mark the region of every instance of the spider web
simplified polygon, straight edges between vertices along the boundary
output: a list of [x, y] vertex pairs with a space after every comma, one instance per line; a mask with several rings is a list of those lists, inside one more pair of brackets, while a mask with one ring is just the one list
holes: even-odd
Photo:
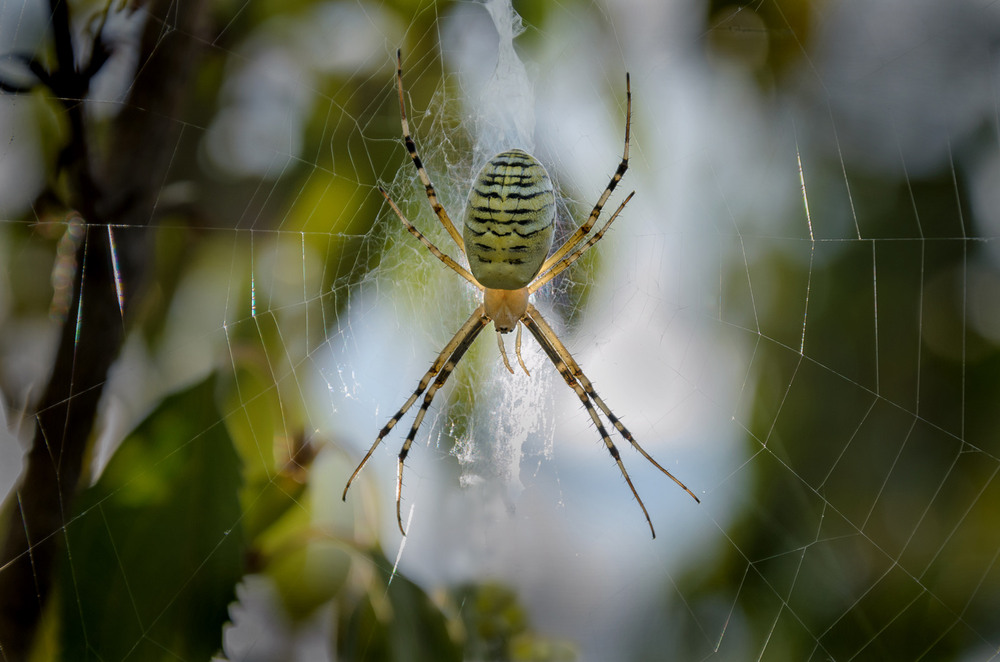
[[[192, 23], [194, 7], [70, 4], [78, 69], [84, 69], [99, 27], [111, 54], [83, 98], [35, 89], [25, 55], [53, 70], [59, 14], [37, 3], [0, 1], [0, 120], [7, 138], [0, 154], [0, 379], [6, 438], [0, 440], [0, 491], [7, 496], [2, 537], [33, 496], [19, 481], [36, 426], [59, 407], [82, 408], [101, 389], [78, 498], [60, 504], [61, 526], [0, 567], [0, 581], [28, 570], [30, 595], [42, 594], [45, 549], [61, 545], [39, 631], [49, 656], [103, 659], [335, 659], [413, 646], [433, 646], [426, 626], [381, 632], [369, 624], [433, 612], [448, 623], [476, 608], [460, 587], [495, 582], [512, 587], [541, 646], [513, 659], [674, 659], [991, 660], [1000, 656], [1000, 457], [996, 429], [1000, 288], [997, 264], [1000, 152], [996, 43], [1000, 14], [997, 2], [643, 2], [525, 5], [519, 18], [503, 3], [236, 3]], [[491, 328], [481, 335], [431, 407], [406, 462], [400, 538], [393, 511], [396, 458], [414, 412], [387, 435], [342, 503], [342, 486], [376, 435], [476, 304], [475, 292], [409, 236], [377, 191], [382, 185], [411, 221], [450, 256], [458, 252], [432, 213], [401, 140], [393, 58], [401, 46], [409, 123], [442, 203], [458, 225], [473, 174], [496, 150], [526, 147], [550, 170], [560, 195], [557, 242], [585, 218], [621, 157], [626, 69], [631, 74], [633, 107], [630, 169], [606, 209], [637, 193], [605, 238], [535, 300], [602, 396], [645, 448], [700, 496], [699, 506], [616, 436], [624, 461], [658, 531], [655, 541], [584, 409], [528, 334], [522, 351], [531, 376], [502, 366]], [[75, 106], [101, 146], [126, 113], [166, 119], [166, 162], [143, 225], [91, 220], [75, 206], [65, 150]], [[86, 338], [102, 268], [126, 338], [108, 376], [49, 405], [42, 404], [63, 324]], [[147, 107], [134, 100], [156, 53], [180, 41], [198, 46], [201, 58], [183, 106]], [[215, 583], [229, 626], [209, 631], [223, 650], [199, 648], [185, 613]], [[131, 564], [167, 548], [173, 560], [146, 577]], [[44, 445], [58, 474], [66, 464], [50, 427]], [[80, 376], [91, 353], [80, 339], [69, 357]], [[148, 245], [140, 270], [124, 248], [131, 241]], [[398, 596], [415, 585], [433, 597], [425, 604]], [[82, 302], [74, 306], [74, 277], [84, 282]], [[0, 659], [19, 659], [0, 638]], [[127, 161], [96, 149], [92, 160]]]

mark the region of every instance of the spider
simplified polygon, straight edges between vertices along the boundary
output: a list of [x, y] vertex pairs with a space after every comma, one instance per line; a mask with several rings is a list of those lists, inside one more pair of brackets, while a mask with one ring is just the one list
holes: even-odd
[[450, 340], [420, 380], [415, 390], [383, 428], [345, 485], [343, 498], [378, 446], [421, 395], [425, 395], [398, 456], [396, 491], [396, 512], [399, 529], [406, 536], [401, 517], [401, 500], [404, 463], [416, 434], [433, 399], [482, 330], [493, 321], [504, 366], [513, 373], [501, 336], [516, 329], [515, 351], [520, 367], [529, 374], [521, 356], [521, 329], [526, 327], [584, 406], [644, 514], [654, 540], [655, 531], [648, 512], [634, 486], [617, 449], [598, 414], [599, 408], [615, 428], [640, 454], [700, 503], [694, 493], [649, 455], [603, 401], [573, 357], [528, 297], [571, 265], [601, 239], [635, 193], [631, 192], [599, 230], [587, 239], [604, 206], [628, 168], [631, 104], [630, 78], [626, 72], [627, 107], [623, 155], [620, 164], [587, 219], [553, 254], [548, 254], [554, 238], [555, 196], [550, 178], [538, 160], [520, 149], [507, 150], [492, 157], [477, 175], [466, 205], [463, 234], [459, 233], [438, 198], [411, 136], [406, 116], [402, 78], [401, 52], [397, 50], [396, 78], [404, 143], [435, 214], [470, 265], [469, 271], [439, 249], [410, 223], [383, 188], [378, 189], [408, 231], [444, 264], [483, 293], [483, 301]]

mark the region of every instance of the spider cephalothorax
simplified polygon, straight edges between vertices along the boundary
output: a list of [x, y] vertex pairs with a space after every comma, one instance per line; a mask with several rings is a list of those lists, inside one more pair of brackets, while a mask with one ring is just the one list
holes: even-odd
[[618, 432], [643, 456], [698, 501], [693, 492], [653, 459], [640, 445], [600, 397], [571, 354], [529, 299], [530, 295], [576, 261], [588, 249], [598, 242], [634, 194], [630, 193], [598, 231], [588, 238], [605, 204], [628, 168], [631, 103], [630, 79], [626, 73], [627, 104], [624, 147], [621, 163], [585, 222], [551, 255], [555, 213], [555, 198], [551, 180], [542, 165], [532, 155], [517, 149], [501, 152], [490, 159], [477, 176], [468, 199], [464, 221], [464, 234], [460, 235], [440, 202], [415, 147], [406, 118], [402, 81], [401, 55], [397, 50], [397, 84], [404, 141], [435, 214], [469, 262], [470, 271], [441, 251], [407, 220], [385, 191], [379, 189], [404, 226], [437, 258], [481, 291], [484, 299], [440, 353], [409, 398], [384, 427], [347, 482], [342, 498], [380, 443], [421, 395], [425, 395], [397, 459], [396, 515], [400, 531], [405, 535], [400, 510], [404, 461], [431, 402], [480, 332], [493, 321], [503, 362], [512, 373], [501, 335], [517, 329], [515, 352], [521, 367], [527, 372], [520, 353], [522, 324], [528, 329], [568, 385], [576, 392], [644, 513], [654, 539], [656, 534], [648, 513], [631, 480], [618, 451], [596, 410], [600, 409]]

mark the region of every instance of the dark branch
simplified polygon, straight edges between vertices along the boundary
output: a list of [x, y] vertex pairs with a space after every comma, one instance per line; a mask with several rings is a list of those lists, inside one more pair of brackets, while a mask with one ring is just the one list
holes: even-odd
[[[65, 202], [76, 208], [89, 227], [78, 252], [72, 311], [83, 297], [79, 323], [72, 314], [63, 328], [50, 380], [35, 418], [36, 430], [0, 552], [0, 660], [27, 659], [42, 610], [49, 595], [67, 521], [78, 484], [99, 401], [110, 367], [124, 344], [126, 325], [119, 309], [107, 227], [114, 227], [122, 280], [126, 283], [125, 310], [129, 310], [142, 281], [149, 251], [145, 226], [154, 215], [156, 195], [163, 182], [180, 130], [184, 105], [201, 48], [209, 3], [190, 0], [175, 7], [174, 0], [150, 1], [140, 54], [141, 65], [130, 98], [111, 128], [108, 144], [99, 151], [108, 155], [105, 163], [94, 165], [82, 102], [92, 79], [110, 54], [99, 37], [84, 69], [76, 72], [68, 4], [63, 0], [51, 0], [56, 69], [43, 81], [62, 100], [68, 116], [71, 136], [62, 156], [72, 188], [73, 199]], [[166, 32], [157, 17], [176, 16], [176, 30]]]

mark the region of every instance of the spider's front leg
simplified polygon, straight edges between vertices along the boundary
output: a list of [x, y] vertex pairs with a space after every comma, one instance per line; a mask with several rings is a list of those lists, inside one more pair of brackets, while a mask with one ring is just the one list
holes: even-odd
[[343, 490], [342, 499], [346, 501], [347, 492], [355, 479], [360, 473], [378, 446], [410, 408], [424, 392], [431, 380], [445, 368], [449, 359], [453, 359], [457, 348], [469, 334], [478, 335], [479, 331], [490, 321], [483, 314], [482, 306], [479, 306], [448, 343], [421, 379], [417, 387], [403, 405], [383, 427], [379, 433], [376, 439], [350, 477]]
[[404, 461], [425, 415], [437, 392], [446, 382], [465, 353], [488, 322], [490, 318], [484, 313], [484, 309], [481, 304], [460, 331], [453, 337], [452, 342], [458, 341], [454, 350], [444, 364], [441, 371], [428, 390], [398, 456], [396, 503], [396, 512], [399, 529], [404, 536], [406, 535], [401, 518], [401, 502]]
[[498, 346], [505, 366], [512, 375], [514, 372], [506, 353], [502, 335], [517, 329], [515, 345], [515, 352], [521, 368], [530, 376], [521, 354], [521, 325], [527, 309], [529, 292], [527, 286], [517, 289], [511, 289], [485, 288], [484, 293], [484, 304], [486, 315], [492, 319], [497, 333]]
[[[530, 372], [525, 365], [521, 352], [521, 346], [522, 324], [518, 321], [515, 344], [515, 351], [516, 357], [520, 366], [526, 375], [530, 376]], [[510, 363], [507, 355], [501, 331], [497, 330], [497, 339], [498, 345], [503, 362], [507, 370], [513, 375], [515, 372]]]

